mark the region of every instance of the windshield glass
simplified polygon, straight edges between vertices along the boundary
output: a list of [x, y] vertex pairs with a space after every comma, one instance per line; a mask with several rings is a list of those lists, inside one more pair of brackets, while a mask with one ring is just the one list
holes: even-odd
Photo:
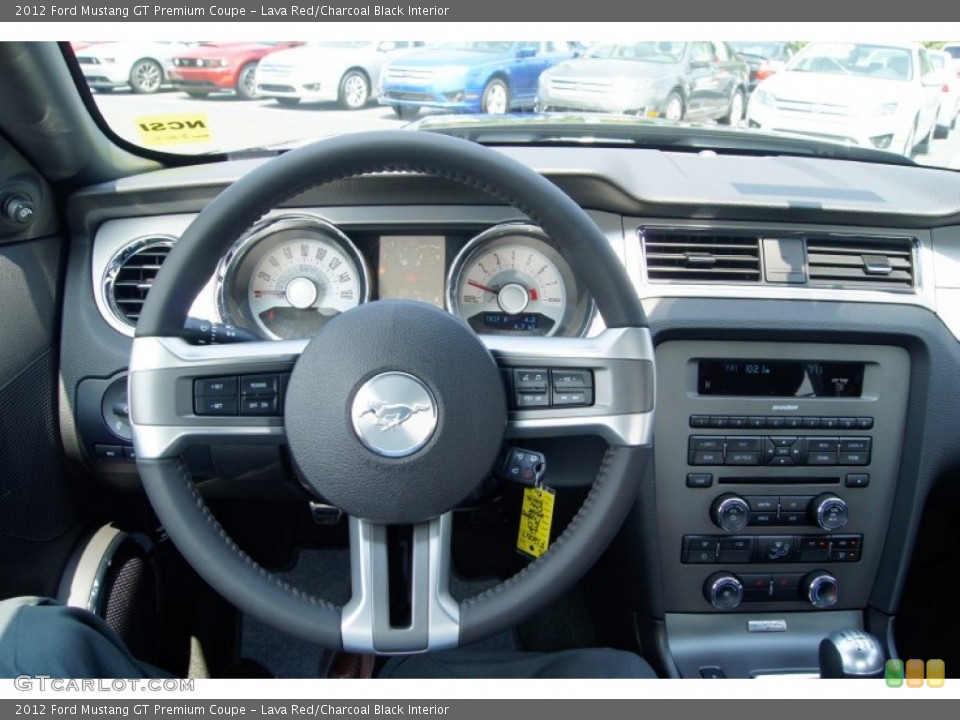
[[960, 105], [959, 45], [940, 41], [890, 42], [649, 38], [596, 42], [580, 37], [516, 40], [357, 38], [313, 40], [268, 37], [260, 41], [169, 40], [77, 41], [64, 49], [75, 54], [83, 92], [90, 92], [107, 125], [123, 140], [153, 151], [192, 155], [281, 151], [318, 139], [357, 131], [401, 128], [455, 133], [470, 125], [472, 139], [492, 143], [598, 143], [847, 157], [882, 162], [910, 161], [944, 167], [960, 167], [960, 133], [954, 129]]
[[841, 74], [909, 81], [914, 76], [913, 55], [908, 49], [873, 45], [823, 43], [807, 46], [788, 68], [793, 71], [832, 74]]
[[683, 55], [687, 43], [677, 42], [639, 42], [625, 45], [598, 45], [587, 53], [587, 57], [604, 58], [610, 58], [667, 63], [677, 63]]

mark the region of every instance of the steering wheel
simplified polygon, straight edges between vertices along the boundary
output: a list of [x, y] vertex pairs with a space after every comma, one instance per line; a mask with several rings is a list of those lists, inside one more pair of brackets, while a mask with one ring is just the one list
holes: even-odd
[[[349, 134], [293, 150], [256, 168], [226, 189], [200, 213], [171, 251], [145, 303], [132, 348], [128, 383], [137, 463], [145, 491], [168, 535], [197, 572], [236, 607], [277, 629], [321, 645], [366, 653], [417, 652], [465, 645], [515, 625], [559, 596], [588, 570], [622, 524], [648, 465], [654, 400], [653, 350], [643, 311], [625, 269], [601, 230], [575, 202], [537, 172], [497, 151], [459, 139], [427, 133], [392, 131]], [[269, 210], [316, 185], [382, 171], [431, 175], [486, 192], [495, 202], [513, 205], [551, 236], [593, 296], [607, 328], [594, 338], [543, 338], [479, 336], [452, 314], [422, 303], [386, 300], [363, 304], [330, 320], [312, 339], [195, 346], [180, 337], [189, 306], [234, 241]], [[266, 443], [287, 445], [303, 483], [318, 499], [342, 509], [349, 517], [352, 598], [342, 607], [304, 593], [262, 568], [235, 544], [208, 510], [181, 455], [187, 446], [205, 443]], [[600, 434], [609, 446], [583, 507], [545, 554], [508, 580], [475, 597], [457, 603], [449, 593], [452, 511], [488, 474], [506, 439]], [[283, 417], [211, 417], [194, 414], [193, 383], [204, 378], [290, 372]], [[591, 369], [594, 380], [593, 406], [509, 410], [501, 371], [527, 367]], [[393, 525], [411, 525], [410, 621], [398, 627], [391, 623], [388, 567]], [[371, 422], [376, 403], [394, 403], [409, 417], [395, 424]]]

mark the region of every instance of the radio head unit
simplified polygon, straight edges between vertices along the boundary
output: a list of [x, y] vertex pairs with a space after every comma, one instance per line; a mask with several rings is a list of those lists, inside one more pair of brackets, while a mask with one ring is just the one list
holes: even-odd
[[810, 360], [739, 359], [700, 359], [698, 363], [697, 392], [703, 396], [781, 397], [801, 398], [830, 397], [861, 397], [866, 363]]

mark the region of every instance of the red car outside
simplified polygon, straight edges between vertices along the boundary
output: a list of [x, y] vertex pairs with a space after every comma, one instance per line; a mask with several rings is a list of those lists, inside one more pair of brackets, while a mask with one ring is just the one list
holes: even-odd
[[167, 73], [170, 82], [175, 89], [185, 91], [189, 96], [197, 98], [204, 97], [208, 94], [233, 91], [241, 98], [252, 99], [257, 97], [255, 73], [258, 62], [266, 55], [277, 50], [293, 47], [303, 44], [300, 40], [279, 42], [243, 42], [205, 43], [175, 57]]

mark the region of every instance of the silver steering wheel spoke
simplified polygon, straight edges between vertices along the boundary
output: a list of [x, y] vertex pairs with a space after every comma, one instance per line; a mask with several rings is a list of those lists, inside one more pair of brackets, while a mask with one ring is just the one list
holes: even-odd
[[[508, 379], [511, 396], [506, 437], [514, 439], [582, 435], [598, 435], [612, 445], [641, 447], [651, 445], [655, 396], [653, 344], [647, 328], [611, 328], [591, 338], [519, 337], [488, 335], [481, 338]], [[570, 397], [570, 389], [555, 387], [556, 374], [572, 370], [587, 370], [591, 387], [585, 389], [584, 402], [576, 403], [577, 397]], [[545, 384], [542, 388], [520, 385], [519, 375], [524, 370], [543, 375]]]
[[[352, 597], [342, 610], [341, 631], [344, 649], [352, 652], [386, 654], [419, 652], [453, 648], [458, 645], [460, 630], [460, 608], [449, 592], [451, 557], [452, 513], [448, 512], [427, 522], [408, 526], [407, 543], [391, 542], [389, 526], [351, 517], [349, 521]], [[391, 563], [403, 565], [410, 569], [404, 582], [391, 582]], [[390, 609], [398, 602], [409, 610], [398, 615]]]
[[[175, 337], [136, 337], [133, 343], [128, 380], [131, 420], [137, 457], [145, 460], [175, 457], [190, 445], [205, 443], [249, 443], [282, 444], [286, 442], [282, 412], [283, 395], [279, 380], [284, 373], [289, 373], [307, 344], [308, 340], [273, 341], [197, 346]], [[242, 394], [241, 377], [260, 375], [277, 376], [278, 382], [274, 394], [267, 388], [260, 396]], [[208, 398], [200, 406], [198, 381], [237, 378], [236, 388]], [[258, 397], [267, 409], [252, 410], [262, 414], [246, 414], [243, 403]]]

